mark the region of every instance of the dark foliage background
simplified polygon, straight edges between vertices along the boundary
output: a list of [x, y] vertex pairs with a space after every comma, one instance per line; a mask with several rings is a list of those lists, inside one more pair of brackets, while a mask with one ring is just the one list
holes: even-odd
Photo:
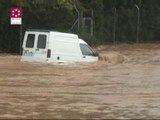
[[[1, 52], [18, 53], [20, 48], [20, 26], [14, 26], [10, 25], [9, 10], [12, 7], [23, 7], [23, 26], [22, 24], [23, 32], [23, 36], [26, 29], [49, 29], [59, 31], [76, 33], [82, 38], [90, 44], [94, 46], [101, 44], [129, 43], [142, 42], [160, 42], [160, 0], [0, 0], [0, 50]], [[93, 36], [91, 36], [89, 32], [82, 26], [80, 21], [80, 27], [78, 28], [76, 23], [74, 27], [73, 25], [77, 17], [77, 13], [74, 6], [78, 9], [80, 13], [87, 9], [93, 9], [93, 19], [94, 23]], [[140, 14], [139, 19], [139, 39], [137, 42], [137, 17], [138, 11], [135, 5], [139, 6], [139, 12]]]

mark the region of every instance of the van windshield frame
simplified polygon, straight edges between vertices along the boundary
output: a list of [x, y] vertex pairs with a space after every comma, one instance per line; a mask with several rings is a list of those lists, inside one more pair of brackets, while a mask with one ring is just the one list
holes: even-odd
[[80, 48], [82, 52], [83, 55], [90, 56], [97, 56], [97, 54], [90, 46], [86, 44], [80, 43]]

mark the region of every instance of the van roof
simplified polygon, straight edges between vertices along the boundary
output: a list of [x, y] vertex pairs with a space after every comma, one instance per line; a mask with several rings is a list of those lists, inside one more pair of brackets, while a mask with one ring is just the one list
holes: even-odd
[[40, 32], [52, 32], [50, 31], [55, 32], [59, 32], [57, 31], [51, 30], [39, 29], [27, 29], [27, 31]]
[[66, 34], [64, 35], [70, 35], [78, 37], [78, 35], [73, 33], [61, 32], [52, 30], [38, 29], [28, 29], [25, 31], [30, 32], [43, 32], [52, 33], [52, 32], [56, 34], [64, 34], [62, 35]]
[[68, 34], [72, 34], [76, 35], [77, 34], [66, 32], [61, 32], [54, 30], [41, 29], [28, 29], [25, 31], [28, 31], [33, 32], [31, 31], [36, 32], [49, 32], [47, 33], [51, 32], [64, 33]]
[[79, 38], [79, 43], [86, 44], [87, 44], [84, 40], [80, 39]]

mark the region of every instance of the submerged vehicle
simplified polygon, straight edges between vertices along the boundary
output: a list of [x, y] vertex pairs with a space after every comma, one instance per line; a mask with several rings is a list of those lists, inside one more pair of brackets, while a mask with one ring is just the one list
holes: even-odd
[[98, 60], [98, 56], [96, 52], [83, 40], [78, 37], [78, 35], [69, 33], [58, 32], [47, 30], [36, 30], [32, 29], [34, 30], [27, 30], [25, 33], [25, 34], [22, 47], [23, 50], [21, 58], [21, 61], [36, 62], [46, 62], [50, 63], [53, 62], [93, 62]]

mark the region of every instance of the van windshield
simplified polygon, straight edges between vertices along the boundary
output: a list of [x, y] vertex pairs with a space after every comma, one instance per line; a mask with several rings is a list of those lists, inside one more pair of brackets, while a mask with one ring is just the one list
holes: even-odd
[[96, 52], [93, 51], [91, 47], [85, 44], [80, 44], [80, 48], [81, 50], [83, 55], [92, 56], [97, 56]]

